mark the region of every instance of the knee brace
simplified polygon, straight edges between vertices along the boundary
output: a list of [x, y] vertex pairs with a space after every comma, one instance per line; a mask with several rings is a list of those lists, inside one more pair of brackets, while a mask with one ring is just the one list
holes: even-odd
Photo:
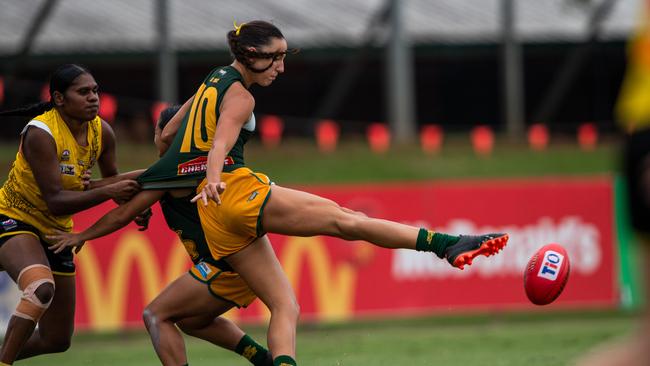
[[35, 264], [25, 267], [20, 273], [18, 277], [17, 282], [19, 289], [23, 291], [20, 301], [14, 313], [15, 316], [25, 319], [31, 320], [36, 323], [47, 309], [53, 300], [51, 299], [45, 304], [36, 296], [35, 292], [38, 287], [45, 283], [51, 283], [54, 288], [55, 284], [50, 268], [41, 264]]

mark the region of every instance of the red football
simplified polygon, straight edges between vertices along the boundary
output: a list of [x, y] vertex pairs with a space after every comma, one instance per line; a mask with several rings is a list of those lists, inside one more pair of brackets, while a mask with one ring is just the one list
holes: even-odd
[[570, 269], [570, 265], [569, 258], [565, 249], [559, 244], [552, 243], [544, 246], [537, 250], [528, 263], [524, 272], [524, 285], [527, 296], [531, 302], [537, 305], [545, 305], [554, 301], [560, 294], [563, 290], [568, 280]]

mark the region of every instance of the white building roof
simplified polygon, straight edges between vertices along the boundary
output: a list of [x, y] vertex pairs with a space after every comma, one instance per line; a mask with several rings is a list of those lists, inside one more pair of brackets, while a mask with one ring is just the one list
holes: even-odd
[[[225, 35], [235, 21], [240, 22], [255, 19], [270, 20], [281, 29], [291, 45], [304, 48], [355, 47], [362, 43], [362, 36], [368, 22], [383, 5], [384, 0], [168, 0], [170, 5], [172, 47], [177, 50], [226, 50]], [[81, 53], [146, 52], [155, 50], [155, 21], [157, 0], [59, 0], [35, 42], [33, 54]], [[435, 44], [494, 43], [500, 40], [500, 0], [403, 0], [406, 32], [414, 44]], [[586, 39], [590, 10], [600, 1], [550, 0], [516, 0], [516, 28], [523, 42], [572, 42]], [[8, 55], [17, 51], [34, 16], [46, 0], [0, 0], [0, 55]], [[619, 0], [605, 23], [603, 38], [607, 40], [623, 40], [631, 33], [640, 17], [642, 0]]]

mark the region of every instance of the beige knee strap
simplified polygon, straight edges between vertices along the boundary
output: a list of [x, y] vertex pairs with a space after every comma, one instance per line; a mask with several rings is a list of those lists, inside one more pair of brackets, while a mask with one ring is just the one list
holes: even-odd
[[51, 283], [54, 287], [55, 283], [50, 268], [41, 264], [37, 264], [26, 267], [19, 274], [17, 281], [19, 287], [23, 292], [21, 299], [14, 313], [15, 316], [30, 320], [37, 322], [52, 302], [52, 299], [46, 303], [42, 303], [35, 293], [36, 289], [41, 285], [45, 283]]

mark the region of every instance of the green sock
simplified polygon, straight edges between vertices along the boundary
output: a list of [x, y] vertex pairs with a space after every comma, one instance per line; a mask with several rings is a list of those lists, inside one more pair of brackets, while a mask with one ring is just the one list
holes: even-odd
[[275, 358], [273, 365], [276, 366], [297, 366], [297, 364], [295, 360], [291, 357], [287, 355], [282, 355]]
[[460, 237], [434, 232], [434, 231], [421, 228], [418, 234], [416, 245], [416, 250], [421, 251], [427, 251], [435, 253], [440, 258], [444, 258], [446, 248], [457, 243]]
[[236, 347], [235, 352], [241, 355], [245, 358], [249, 360], [253, 365], [258, 366], [264, 366], [268, 365], [267, 361], [268, 357], [268, 350], [264, 347], [258, 343], [249, 336], [246, 333], [239, 342]]

